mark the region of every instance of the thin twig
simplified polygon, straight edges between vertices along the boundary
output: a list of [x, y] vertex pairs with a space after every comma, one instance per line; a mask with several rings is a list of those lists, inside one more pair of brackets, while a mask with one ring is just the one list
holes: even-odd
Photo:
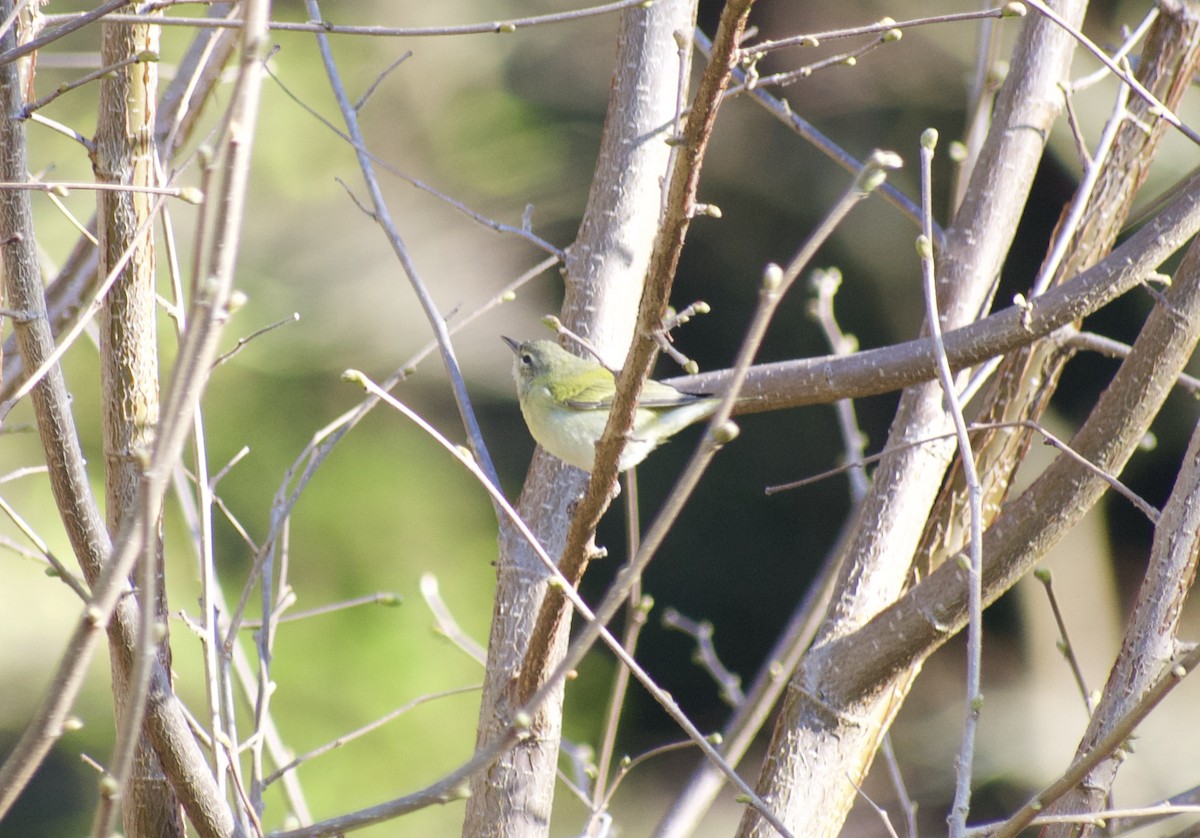
[[[57, 40], [107, 15], [111, 12], [128, 4], [128, 0], [111, 0], [94, 9], [71, 17], [60, 26], [38, 37], [10, 49], [0, 54], [0, 67], [18, 59], [36, 52], [44, 46]], [[156, 22], [160, 19], [141, 16], [137, 23]]]
[[242, 351], [249, 342], [269, 332], [286, 325], [299, 322], [300, 316], [298, 312], [294, 312], [293, 314], [261, 328], [239, 339], [234, 347], [216, 359], [213, 364], [214, 368], [222, 365]]
[[[736, 88], [741, 90], [792, 130], [849, 173], [854, 174], [862, 170], [864, 163], [845, 151], [831, 139], [818, 130], [809, 122], [793, 112], [787, 101], [773, 96], [760, 88], [745, 89], [746, 73], [740, 69], [734, 69], [732, 81]], [[918, 205], [890, 183], [884, 183], [880, 189], [880, 194], [916, 224], [920, 226], [920, 211]], [[696, 47], [702, 54], [710, 55], [712, 47], [711, 40], [702, 32], [697, 30], [694, 37]], [[935, 225], [935, 244], [939, 250], [944, 242], [944, 233], [940, 226]]]
[[1065, 441], [1059, 438], [1038, 423], [1027, 420], [1016, 424], [1032, 428], [1044, 437], [1045, 442], [1097, 475], [1119, 494], [1125, 498], [1153, 524], [1158, 524], [1161, 512], [1128, 487], [1110, 472], [1103, 469], [1085, 458]]
[[[1139, 24], [1125, 39], [1121, 45], [1111, 56], [1112, 60], [1116, 62], [1123, 62], [1136, 45], [1141, 42], [1159, 16], [1159, 8], [1156, 6], [1149, 9]], [[1111, 74], [1107, 67], [1101, 67], [1092, 73], [1070, 83], [1070, 89], [1075, 92], [1084, 90], [1106, 79]]]
[[51, 119], [40, 113], [34, 113], [28, 119], [34, 123], [48, 128], [74, 141], [84, 148], [89, 153], [93, 153], [95, 146], [91, 139], [74, 129], [58, 121]]
[[520, 738], [520, 731], [513, 725], [502, 734], [479, 749], [470, 760], [429, 786], [413, 794], [371, 807], [299, 828], [271, 834], [271, 838], [318, 838], [322, 836], [334, 835], [367, 825], [382, 822], [422, 808], [461, 799], [468, 793], [467, 784], [472, 777], [486, 769], [503, 751], [513, 746]]
[[419, 580], [420, 592], [437, 623], [437, 630], [471, 658], [482, 665], [486, 665], [486, 650], [473, 638], [462, 629], [440, 595], [437, 577], [431, 573], [424, 573]]
[[[596, 781], [588, 804], [593, 812], [586, 827], [590, 836], [608, 814], [606, 810], [610, 783], [618, 782], [619, 778], [609, 778], [621, 713], [624, 705], [630, 679], [629, 669], [621, 666], [614, 676], [607, 707], [599, 752], [596, 763]], [[630, 590], [622, 645], [631, 656], [635, 653], [640, 636], [654, 603], [652, 597], [644, 594], [640, 578], [635, 580]], [[637, 471], [636, 467], [626, 471], [624, 478], [624, 491], [626, 514], [626, 556], [635, 557], [640, 547], [640, 523]]]
[[[317, 44], [331, 89], [337, 101], [354, 147], [361, 171], [370, 196], [374, 214], [420, 303], [438, 342], [444, 366], [450, 378], [455, 401], [473, 453], [492, 482], [498, 484], [498, 478], [475, 414], [453, 347], [445, 320], [423, 281], [393, 220], [374, 172], [374, 162], [365, 152], [366, 144], [360, 129], [358, 115], [349, 99], [333, 56], [328, 34], [321, 32], [316, 35]], [[314, 0], [306, 0], [305, 7], [312, 20], [322, 20], [320, 5]]]
[[[1129, 345], [1105, 336], [1090, 332], [1073, 332], [1067, 336], [1065, 341], [1066, 345], [1078, 349], [1082, 349], [1095, 352], [1116, 359], [1125, 359], [1131, 350]], [[1200, 395], [1200, 378], [1182, 372], [1177, 379], [1178, 385], [1191, 395], [1195, 396]]]
[[[285, 85], [268, 67], [267, 72], [288, 98], [353, 148], [361, 160], [366, 159], [400, 179], [442, 201], [486, 227], [496, 232], [516, 235], [524, 239], [537, 248], [561, 260], [564, 254], [561, 249], [533, 233], [524, 225], [517, 227], [493, 220], [419, 179], [407, 174], [394, 165], [382, 159], [365, 147], [360, 136], [356, 140], [352, 134], [344, 132], [318, 113]], [[376, 221], [380, 221], [376, 209], [366, 207], [351, 193], [352, 198], [362, 211]], [[349, 112], [357, 114], [358, 108], [350, 105]]]
[[[579, 640], [573, 643], [560, 663], [541, 688], [523, 700], [513, 715], [514, 720], [527, 719], [555, 688], [556, 683], [578, 664], [597, 639], [601, 640], [633, 674], [659, 704], [717, 766], [753, 807], [785, 836], [791, 834], [752, 789], [721, 756], [683, 712], [671, 695], [658, 686], [605, 627], [627, 595], [628, 585], [622, 583], [622, 577], [628, 578], [634, 561], [625, 567], [614, 584], [614, 589], [621, 591], [619, 597], [610, 593], [601, 605], [607, 611], [593, 613], [501, 492], [471, 456], [450, 442], [407, 406], [393, 398], [359, 371], [350, 370], [343, 377], [357, 382], [378, 398], [401, 413], [432, 437], [469, 471], [489, 494], [496, 505], [532, 548], [538, 560], [553, 577], [566, 599], [586, 621]], [[479, 753], [489, 751], [496, 742], [515, 741], [509, 737], [499, 736]], [[710, 450], [697, 453], [693, 460], [712, 458]], [[662, 536], [660, 531], [656, 536], [656, 547]]]
[[719, 688], [721, 698], [730, 706], [736, 708], [746, 699], [741, 686], [741, 678], [724, 666], [716, 652], [715, 646], [713, 642], [714, 628], [711, 622], [690, 620], [674, 608], [667, 608], [663, 615], [661, 624], [666, 628], [677, 630], [691, 637], [696, 645], [693, 659], [706, 671]]
[[[670, 172], [674, 171], [683, 136], [683, 129], [687, 108], [687, 94], [691, 72], [691, 55], [697, 30], [690, 34], [693, 43], [689, 43], [689, 33], [682, 31], [673, 32], [676, 48], [676, 56], [678, 63], [675, 106], [671, 124], [672, 125], [666, 171]], [[660, 222], [668, 216], [670, 191], [664, 188], [661, 195], [660, 214]]]
[[1070, 34], [1081, 45], [1107, 67], [1109, 71], [1126, 84], [1140, 97], [1153, 107], [1159, 116], [1164, 119], [1195, 144], [1200, 145], [1200, 135], [1164, 104], [1160, 101], [1126, 70], [1122, 68], [1099, 47], [1076, 28], [1072, 26], [1054, 11], [1039, 0], [1022, 0]]
[[1094, 166], [1094, 158], [1088, 150], [1086, 140], [1074, 106], [1074, 96], [1070, 86], [1065, 83], [1060, 83], [1059, 86], [1063, 93], [1067, 121], [1072, 133], [1076, 148], [1076, 153], [1086, 167]]
[[382, 727], [386, 724], [422, 705], [436, 700], [479, 690], [479, 685], [471, 685], [419, 696], [375, 720], [353, 731], [339, 736], [327, 743], [305, 753], [279, 768], [266, 777], [263, 782], [264, 786], [269, 786], [304, 763], [347, 744]]
[[413, 55], [412, 51], [408, 50], [396, 59], [382, 71], [378, 75], [354, 104], [353, 107], [356, 112], [361, 111], [366, 104], [377, 89], [388, 76], [405, 61]]
[[93, 246], [98, 247], [100, 242], [85, 223], [80, 221], [67, 207], [63, 202], [60, 196], [52, 192], [45, 193], [50, 201], [79, 233], [82, 238], [86, 240]]
[[1070, 638], [1066, 623], [1053, 587], [1052, 574], [1048, 568], [1039, 568], [1034, 573], [1034, 578], [1043, 585], [1060, 637], [1059, 648], [1068, 663], [1077, 686], [1079, 688], [1087, 715], [1090, 718], [1095, 708], [1095, 701], [1087, 686], [1083, 673]]
[[2, 496], [0, 496], [0, 509], [37, 549], [36, 554], [47, 562], [53, 570], [56, 577], [60, 579], [77, 594], [82, 601], [86, 602], [90, 595], [84, 582], [76, 577], [54, 554], [45, 542]]
[[[999, 429], [1025, 428], [1040, 434], [1046, 443], [1060, 451], [1079, 464], [1103, 479], [1117, 492], [1124, 497], [1152, 523], [1157, 523], [1160, 512], [1124, 484], [1116, 477], [1088, 460], [1037, 422], [1032, 420], [1022, 420], [1015, 422], [999, 422], [977, 423], [968, 426], [969, 433], [988, 432]], [[764, 494], [769, 495], [813, 484], [848, 470], [852, 465], [842, 465], [813, 476], [796, 481], [767, 487]], [[924, 445], [951, 438], [956, 431], [930, 436], [904, 444], [892, 446], [865, 458], [864, 463], [869, 464], [879, 460], [891, 452]]]
[[1106, 124], [1094, 154], [1084, 155], [1085, 172], [1066, 217], [1056, 228], [1056, 238], [1031, 288], [1030, 297], [1036, 297], [1044, 293], [1053, 281], [1071, 246], [1078, 246], [1074, 236], [1089, 209], [1093, 191], [1101, 176], [1108, 170], [1105, 164], [1111, 154], [1119, 130], [1128, 116], [1127, 104], [1130, 90], [1127, 84], [1121, 84], [1117, 94], [1113, 112]]
[[[430, 37], [481, 34], [510, 34], [520, 29], [543, 25], [570, 22], [608, 14], [642, 4], [646, 0], [617, 0], [619, 1], [587, 8], [551, 14], [454, 26], [428, 27], [391, 27], [338, 25], [322, 21], [302, 23], [273, 21], [268, 24], [270, 31], [336, 35], [347, 35], [381, 37]], [[241, 28], [241, 22], [237, 20], [221, 20], [181, 17], [154, 17], [153, 22], [162, 26], [179, 26], [195, 28]], [[112, 14], [105, 18], [108, 23], [142, 23], [148, 21], [148, 16], [136, 14]], [[80, 18], [70, 15], [47, 16], [47, 20], [75, 22]], [[21, 55], [0, 54], [0, 63], [6, 63]], [[127, 4], [127, 0], [119, 0], [103, 8], [110, 10]], [[73, 26], [72, 30], [104, 14], [92, 12], [88, 21]], [[57, 39], [46, 37], [45, 43]]]
[[916, 819], [917, 803], [911, 798], [892, 744], [890, 730], [882, 739], [880, 750], [884, 758], [897, 803], [901, 806], [905, 822], [906, 838], [918, 838], [918, 829]]
[[[381, 605], [391, 607], [401, 604], [402, 598], [394, 592], [380, 591], [291, 613], [286, 615], [281, 614], [277, 617], [273, 617], [276, 624], [281, 624], [305, 620], [367, 605]], [[264, 624], [262, 620], [245, 620], [241, 624], [242, 629], [260, 629]]]
[[690, 740], [684, 740], [654, 747], [636, 757], [626, 757], [621, 760], [616, 774], [610, 787], [604, 796], [598, 808], [599, 812], [603, 813], [607, 811], [613, 797], [624, 779], [637, 767], [656, 757], [677, 751], [694, 747], [695, 743]]
[[[852, 355], [858, 348], [858, 340], [842, 332], [837, 322], [834, 310], [834, 300], [842, 280], [841, 271], [834, 269], [814, 271], [809, 283], [816, 294], [809, 312], [815, 321], [819, 324], [834, 356]], [[856, 504], [864, 498], [869, 488], [869, 481], [862, 461], [867, 439], [859, 427], [853, 400], [843, 399], [833, 403], [845, 451], [845, 462], [849, 467], [850, 502]]]
[[[592, 808], [591, 775], [596, 771], [593, 760], [594, 752], [592, 747], [585, 743], [575, 743], [564, 737], [560, 744], [560, 755], [565, 756], [571, 767], [570, 774], [561, 765], [557, 770], [557, 776], [571, 794], [577, 798], [584, 806]], [[593, 810], [592, 821], [604, 815]], [[589, 820], [589, 827], [583, 834], [591, 837]]]
[[873, 800], [862, 788], [859, 784], [851, 780], [857, 793], [877, 815], [882, 823], [887, 834], [892, 838], [898, 838], [887, 811]]
[[980, 681], [982, 647], [982, 489], [976, 469], [968, 431], [944, 344], [938, 306], [932, 238], [932, 193], [931, 170], [938, 135], [934, 129], [928, 129], [922, 134], [920, 159], [923, 229], [917, 248], [921, 259], [926, 315], [926, 325], [938, 364], [938, 379], [941, 385], [946, 407], [953, 421], [964, 479], [967, 486], [970, 511], [970, 581], [965, 722], [956, 769], [956, 785], [950, 832], [951, 836], [961, 836], [965, 830], [969, 806], [976, 731], [982, 704]]
[[[836, 66], [854, 67], [857, 63], [858, 59], [886, 44], [900, 40], [900, 30], [891, 27], [873, 41], [851, 50], [832, 55], [792, 70], [778, 72], [768, 76], [756, 76], [753, 64], [747, 74], [746, 88], [756, 88], [762, 86], [770, 86], [785, 87], [810, 77], [820, 70]], [[735, 95], [744, 91], [738, 88], [731, 88], [728, 95]]]
[[807, 34], [753, 44], [742, 48], [742, 52], [756, 57], [780, 49], [791, 47], [812, 47], [826, 41], [868, 35], [882, 34], [894, 29], [902, 29], [948, 23], [1017, 16], [1025, 14], [1018, 3], [978, 11], [938, 15], [898, 22], [888, 19], [877, 23], [844, 29]]
[[231, 470], [245, 458], [249, 454], [250, 450], [248, 446], [242, 446], [227, 462], [227, 463], [208, 479], [208, 485], [210, 490], [215, 491], [217, 486]]
[[[1170, 817], [1186, 814], [1200, 814], [1200, 805], [1182, 805], [1165, 804], [1154, 806], [1100, 810], [1096, 812], [1054, 815], [1040, 815], [1029, 822], [1029, 826], [1038, 826], [1060, 824], [1075, 824], [1108, 827], [1105, 834], [1114, 835], [1125, 834], [1122, 830], [1115, 829], [1115, 818], [1125, 818], [1136, 821], [1127, 825], [1127, 831], [1143, 828], [1150, 823]], [[975, 826], [968, 831], [969, 838], [981, 838], [992, 835], [1001, 824]], [[1172, 838], [1195, 834], [1190, 831], [1176, 833]], [[1145, 824], [1136, 822], [1145, 819]]]
[[1068, 770], [1036, 795], [1015, 814], [998, 827], [989, 827], [986, 834], [995, 838], [1014, 838], [1050, 804], [1076, 786], [1092, 768], [1108, 757], [1126, 741], [1140, 723], [1200, 662], [1200, 647], [1194, 647], [1173, 663], [1169, 664], [1132, 707], [1111, 725], [1107, 733], [1085, 753], [1076, 758]]
[[[199, 603], [203, 614], [198, 626], [201, 642], [208, 722], [214, 736], [221, 732], [233, 741], [237, 730], [233, 727], [234, 709], [223, 698], [231, 692], [232, 686], [224, 680], [229, 668], [221, 665], [219, 618], [215, 600], [219, 598], [212, 513], [213, 493], [208, 475], [208, 453], [203, 414], [198, 410], [193, 422], [193, 462], [197, 477], [192, 480], [196, 491], [194, 498], [183, 489], [181, 478], [175, 481], [175, 494], [182, 499], [185, 510], [192, 509], [194, 503], [193, 528], [201, 588]], [[223, 796], [226, 792], [230, 767], [224, 749], [214, 747], [211, 751], [216, 781]], [[176, 475], [186, 472], [181, 462], [176, 467]], [[183, 325], [177, 322], [177, 329]]]
[[65, 181], [61, 182], [27, 181], [25, 182], [0, 182], [0, 189], [48, 192], [60, 196], [65, 196], [72, 190], [152, 194], [181, 199], [193, 204], [202, 202], [202, 194], [193, 187], [174, 187], [144, 186], [106, 182]]
[[620, 367], [611, 365], [610, 360], [605, 359], [593, 343], [565, 325], [557, 316], [550, 314], [541, 318], [541, 322], [553, 330], [557, 335], [566, 337], [573, 343], [592, 356], [599, 364], [615, 374], [619, 372]]
[[158, 60], [158, 55], [154, 53], [133, 55], [111, 65], [99, 68], [71, 82], [62, 84], [49, 94], [23, 107], [20, 116], [23, 120], [28, 118], [36, 111], [44, 107], [63, 95], [69, 92], [132, 64]]
[[[1193, 787], [1170, 797], [1150, 806], [1140, 807], [1136, 810], [1137, 818], [1142, 823], [1134, 824], [1127, 824], [1118, 819], [1126, 816], [1120, 814], [1114, 815], [1108, 823], [1110, 831], [1115, 835], [1120, 835], [1132, 828], [1147, 825], [1156, 821], [1170, 817], [1171, 810], [1176, 807], [1195, 807], [1200, 806], [1200, 786]], [[1194, 829], [1190, 837], [1187, 832], [1177, 833], [1171, 838], [1195, 838]], [[1161, 813], [1152, 813], [1148, 810], [1162, 810]]]

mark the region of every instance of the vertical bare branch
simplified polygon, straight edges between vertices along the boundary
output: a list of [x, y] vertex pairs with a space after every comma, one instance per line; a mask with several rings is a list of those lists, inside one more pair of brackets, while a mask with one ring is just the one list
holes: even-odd
[[[646, 286], [641, 295], [634, 339], [622, 368], [606, 428], [596, 446], [595, 465], [583, 499], [574, 512], [559, 568], [576, 585], [587, 568], [595, 529], [608, 505], [616, 479], [618, 455], [632, 426], [636, 401], [657, 351], [655, 335], [661, 330], [683, 242], [695, 210], [700, 169], [719, 105], [737, 59], [737, 47], [752, 4], [748, 2], [727, 2], [720, 21], [712, 55], [691, 108], [669, 180], [665, 208], [649, 259]], [[551, 590], [544, 602], [521, 676], [520, 691], [526, 697], [539, 687], [548, 669], [548, 640], [562, 621], [563, 601], [559, 592]]]
[[[90, 583], [94, 581], [111, 546], [90, 489], [61, 370], [55, 365], [31, 393], [49, 469], [51, 487], [73, 549]], [[39, 272], [29, 193], [21, 190], [0, 190], [0, 238], [3, 242], [5, 296], [10, 306], [26, 311], [28, 319], [14, 325], [21, 353], [28, 367], [34, 367], [54, 349]], [[26, 140], [23, 123], [16, 118], [25, 103], [17, 63], [0, 65], [0, 179], [18, 183], [28, 181]], [[30, 729], [0, 770], [0, 815], [7, 811], [61, 731], [68, 707], [65, 703]], [[65, 692], [78, 688], [82, 669], [75, 679], [57, 681], [55, 688]], [[0, 52], [14, 49], [17, 35], [11, 29], [0, 42]], [[0, 5], [5, 17], [12, 11], [13, 4], [7, 1]]]
[[[675, 34], [692, 32], [695, 12], [692, 0], [670, 0], [628, 10], [622, 17], [609, 106], [593, 183], [578, 238], [567, 254], [567, 290], [562, 317], [568, 327], [588, 337], [602, 352], [615, 360], [627, 349], [657, 227], [669, 157], [667, 140], [674, 117], [680, 75]], [[502, 526], [497, 586], [478, 736], [480, 747], [500, 737], [520, 699], [515, 680], [524, 667], [548, 580], [528, 545], [512, 527]], [[555, 777], [561, 721], [561, 686], [530, 722], [531, 736], [500, 758], [486, 775], [473, 781], [463, 835], [540, 834], [547, 829]], [[553, 557], [562, 554], [572, 505], [588, 482], [586, 476], [539, 452], [531, 466], [518, 510]], [[563, 655], [569, 623], [564, 610], [555, 608], [556, 618], [541, 624], [543, 642], [538, 664], [548, 671]]]
[[[110, 533], [117, 533], [124, 518], [135, 513], [133, 506], [159, 417], [154, 244], [150, 226], [152, 196], [142, 191], [100, 190], [98, 194], [99, 273], [106, 275], [130, 253], [105, 299], [100, 315], [101, 388], [103, 409], [107, 525]], [[123, 789], [121, 803], [126, 832], [131, 835], [183, 835], [182, 814], [148, 738], [140, 735], [129, 720], [140, 718], [150, 669], [142, 660], [145, 641], [157, 624], [163, 628], [157, 643], [150, 641], [164, 670], [170, 671], [171, 662], [161, 541], [161, 521], [146, 522], [152, 539], [146, 544], [141, 561], [150, 563], [152, 587], [138, 586], [142, 610], [133, 671], [144, 676], [127, 681], [117, 675], [125, 668], [114, 661], [114, 698], [121, 733], [112, 768]], [[153, 25], [104, 24], [102, 31], [101, 63], [112, 67], [130, 58], [142, 60], [106, 75], [100, 82], [98, 127], [92, 157], [97, 182], [140, 187], [157, 186], [154, 134], [159, 30]], [[124, 754], [129, 735], [136, 737], [136, 753]], [[131, 774], [126, 767], [129, 757], [134, 760]]]
[[[0, 772], [0, 813], [6, 810], [59, 735], [103, 626], [115, 615], [109, 630], [115, 644], [131, 650], [138, 621], [136, 599], [124, 595], [127, 577], [143, 546], [143, 522], [157, 520], [167, 482], [191, 427], [192, 413], [205, 384], [224, 321], [237, 250], [261, 80], [261, 64], [269, 3], [252, 1], [245, 8], [240, 74], [225, 132], [224, 178], [218, 190], [211, 252], [203, 279], [196, 283], [188, 328], [166, 398], [162, 424], [138, 494], [135, 514], [123, 518], [120, 536], [112, 550], [89, 491], [60, 368], [54, 366], [33, 391], [33, 400], [50, 467], [51, 483], [74, 548], [93, 586], [93, 598], [78, 622], [46, 701]], [[147, 709], [148, 726], [165, 768], [193, 823], [204, 836], [240, 834], [215, 786], [164, 671], [156, 662]], [[21, 249], [5, 255], [13, 258], [5, 281], [12, 300], [34, 315], [18, 330], [25, 368], [35, 369], [54, 348], [33, 251], [32, 225], [25, 191], [7, 190], [0, 194], [0, 218]], [[0, 101], [4, 115], [0, 167], [5, 178], [19, 183], [27, 178], [23, 131], [14, 118], [22, 103], [15, 66], [7, 63], [0, 72]]]
[[[757, 789], [792, 826], [804, 822], [808, 831], [824, 834], [838, 831], [879, 744], [902, 699], [889, 693], [852, 706], [829, 706], [820, 699], [825, 670], [840, 663], [820, 654], [821, 646], [861, 625], [894, 599], [904, 587], [921, 531], [955, 447], [949, 442], [910, 448], [904, 443], [946, 434], [952, 424], [937, 384], [927, 384], [904, 391], [886, 447], [896, 450], [881, 461], [848, 548], [826, 623], [812, 650], [801, 664], [790, 685]], [[1058, 85], [1065, 77], [1073, 45], [1068, 35], [1039, 17], [1026, 21], [1008, 80], [1000, 95], [992, 127], [943, 251], [938, 256], [938, 307], [946, 330], [976, 319], [989, 300], [994, 281], [1013, 236], [1047, 133], [1062, 104]], [[754, 812], [747, 810], [739, 835], [767, 835], [770, 829]], [[1074, 22], [1083, 18], [1083, 2], [1062, 3], [1063, 15]]]

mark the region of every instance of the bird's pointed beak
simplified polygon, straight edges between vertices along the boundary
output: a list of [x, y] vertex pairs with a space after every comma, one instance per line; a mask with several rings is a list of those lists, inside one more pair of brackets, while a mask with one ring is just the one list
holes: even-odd
[[506, 336], [501, 336], [502, 341], [504, 341], [514, 353], [518, 352], [520, 346], [519, 342], [513, 339]]

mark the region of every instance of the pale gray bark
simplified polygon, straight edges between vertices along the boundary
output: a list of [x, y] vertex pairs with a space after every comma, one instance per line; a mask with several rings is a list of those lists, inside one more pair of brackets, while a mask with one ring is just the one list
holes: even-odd
[[[568, 252], [563, 323], [585, 336], [614, 364], [620, 364], [631, 342], [639, 299], [658, 223], [670, 150], [666, 141], [672, 130], [681, 73], [675, 32], [689, 41], [695, 14], [692, 0], [670, 0], [627, 11], [622, 20], [612, 88], [599, 158], [579, 236]], [[561, 727], [562, 685], [533, 715], [529, 738], [500, 758], [487, 773], [473, 783], [462, 834], [469, 836], [530, 836], [547, 834], [553, 796]], [[489, 742], [507, 725], [517, 700], [515, 685], [546, 588], [546, 573], [522, 539], [509, 527], [502, 528], [497, 586], [478, 736], [479, 744]], [[518, 508], [551, 556], [561, 555], [570, 519], [570, 507], [586, 485], [587, 476], [540, 453], [534, 458]], [[546, 654], [553, 660], [562, 658], [571, 616], [568, 610], [554, 632]]]
[[[789, 686], [756, 790], [798, 835], [836, 835], [857, 795], [856, 786], [869, 768], [880, 739], [898, 709], [901, 697], [886, 690], [849, 704], [828, 704], [820, 696], [827, 669], [839, 667], [841, 661], [821, 654], [822, 647], [862, 625], [896, 598], [903, 588], [930, 509], [955, 450], [952, 441], [905, 448], [907, 442], [946, 434], [952, 427], [939, 385], [930, 382], [904, 391], [886, 447], [896, 450], [881, 461], [849, 542], [826, 622]], [[1063, 103], [1058, 83], [1065, 79], [1074, 43], [1068, 34], [1036, 14], [1026, 22], [1007, 82], [999, 100], [991, 131], [937, 265], [939, 305], [944, 330], [975, 320], [985, 305], [1013, 236], [1048, 132]], [[754, 811], [746, 810], [739, 835], [766, 836], [775, 832]], [[1059, 3], [1059, 14], [1076, 23], [1082, 20], [1085, 3]]]

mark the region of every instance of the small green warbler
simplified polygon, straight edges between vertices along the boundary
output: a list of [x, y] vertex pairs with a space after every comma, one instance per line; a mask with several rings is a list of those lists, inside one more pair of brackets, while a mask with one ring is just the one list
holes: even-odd
[[[593, 469], [595, 446], [605, 428], [616, 389], [614, 374], [596, 361], [575, 356], [551, 340], [536, 340], [522, 343], [502, 337], [515, 354], [514, 371], [521, 411], [532, 436], [547, 451], [569, 464], [589, 472]], [[654, 448], [685, 427], [710, 416], [720, 401], [714, 397], [685, 393], [663, 383], [650, 380], [644, 384], [630, 435], [621, 454], [618, 470], [623, 471], [641, 462]]]

